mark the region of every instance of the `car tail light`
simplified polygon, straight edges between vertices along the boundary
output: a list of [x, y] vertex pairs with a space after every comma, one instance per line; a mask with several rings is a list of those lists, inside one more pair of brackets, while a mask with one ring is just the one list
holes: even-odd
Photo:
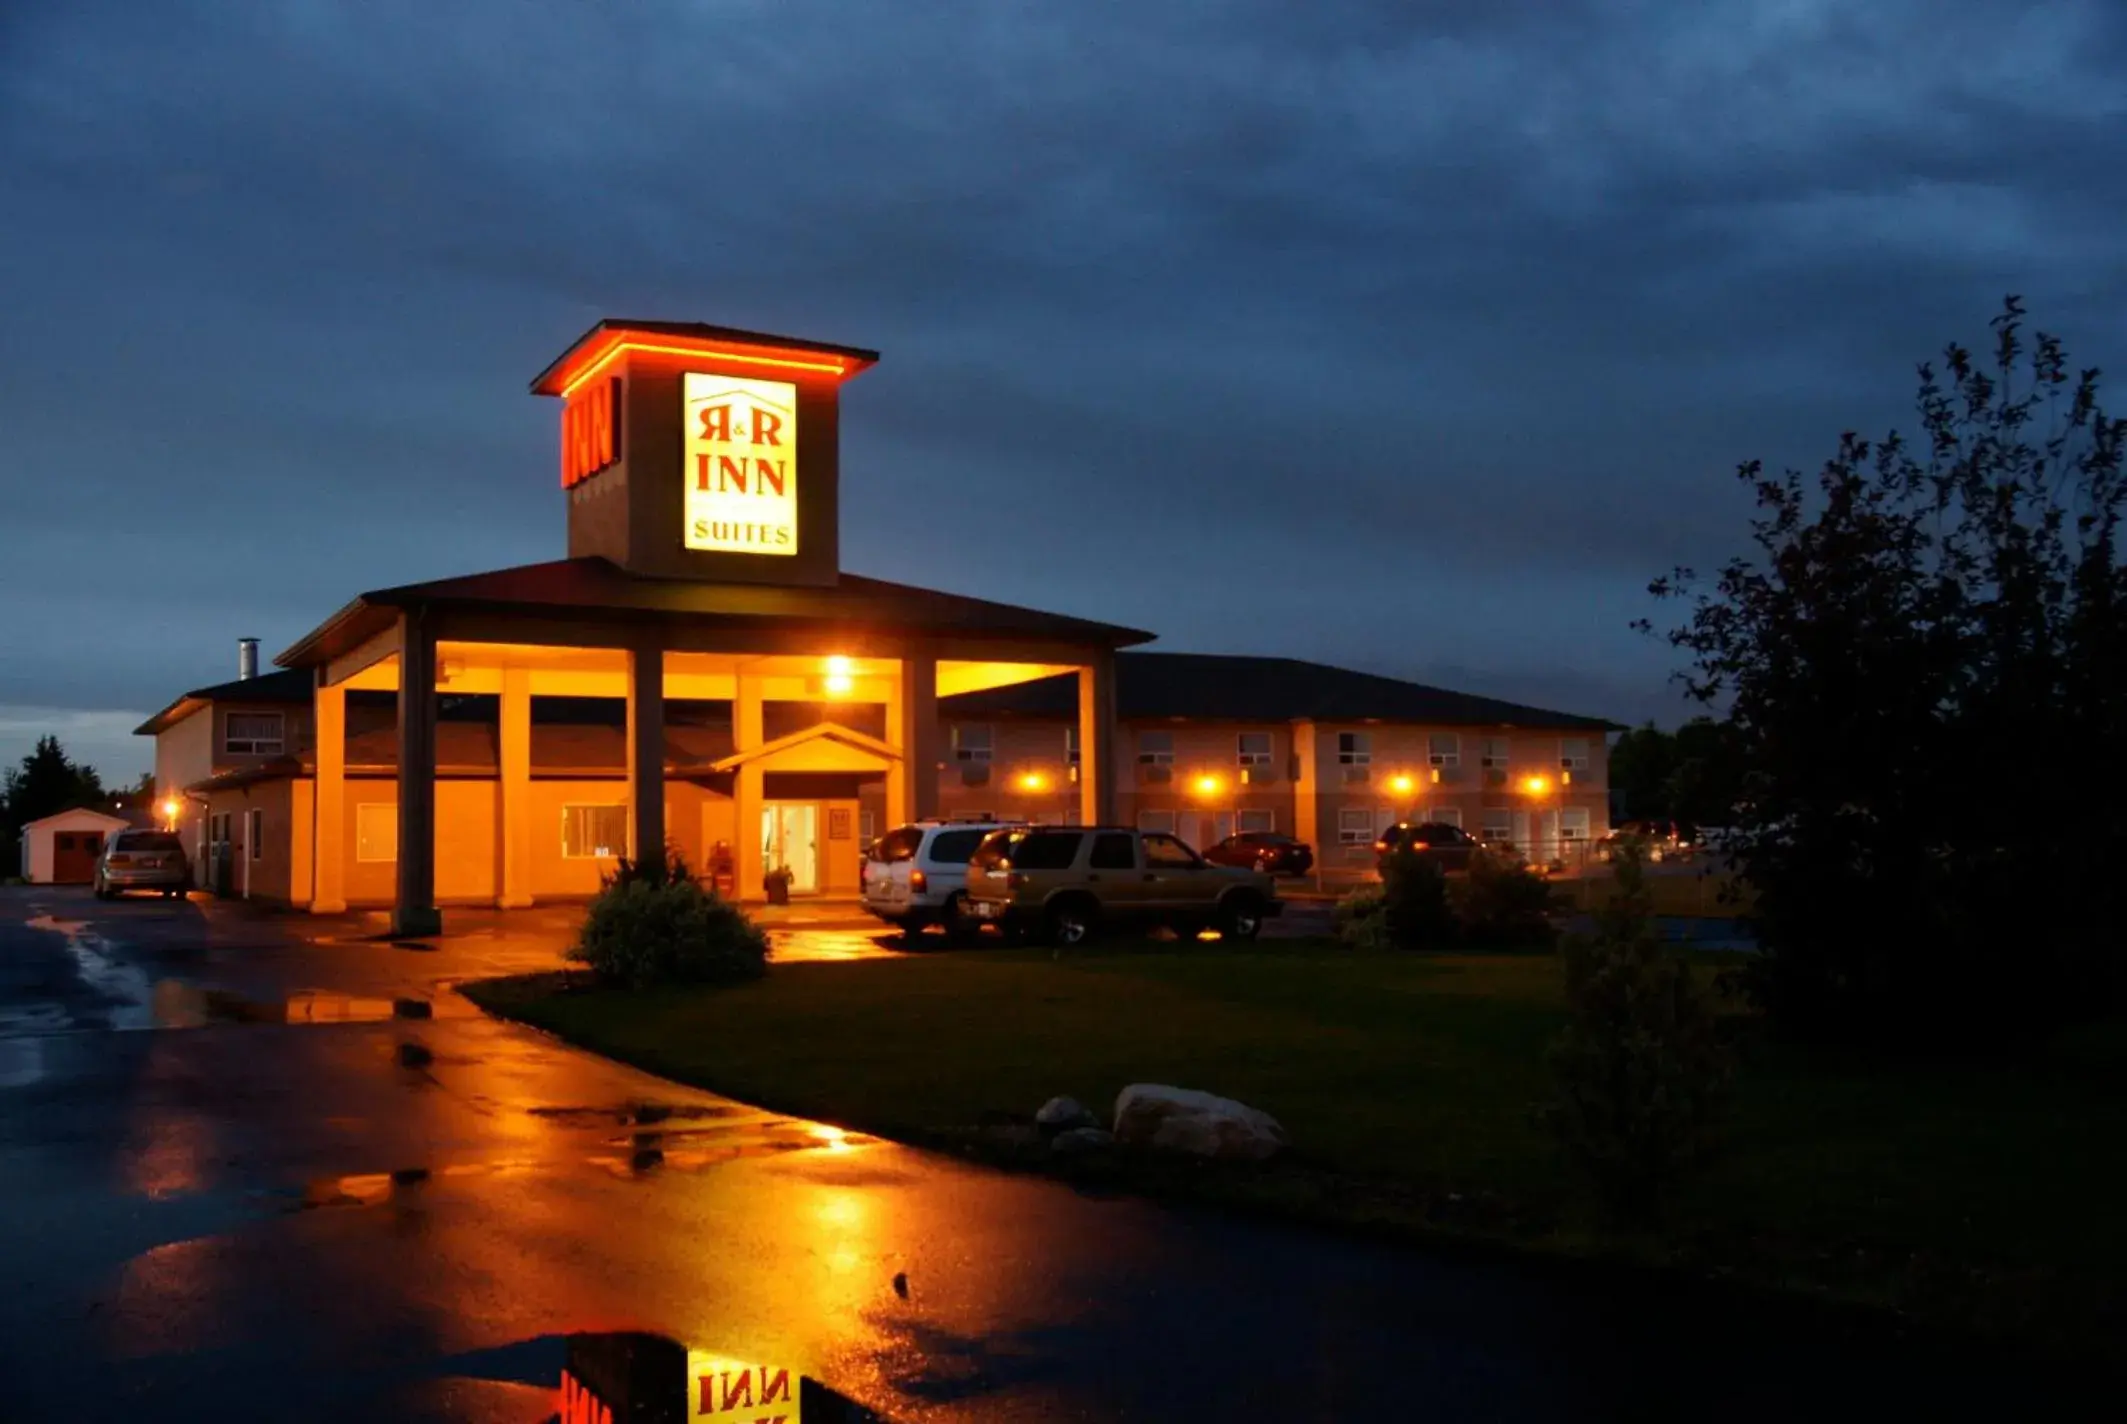
[[1018, 872], [1010, 872], [1007, 876], [1007, 884], [1009, 888], [1017, 889], [1022, 888], [1026, 885], [1026, 877]]
[[925, 893], [927, 889], [927, 876], [924, 871], [917, 869], [911, 871], [910, 882], [911, 893]]
[[133, 857], [126, 854], [114, 854], [110, 857], [109, 864], [114, 867], [120, 867], [131, 866]]

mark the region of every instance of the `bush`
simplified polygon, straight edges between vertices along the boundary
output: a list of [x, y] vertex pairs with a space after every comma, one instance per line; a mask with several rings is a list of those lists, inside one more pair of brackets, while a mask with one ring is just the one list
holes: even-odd
[[1472, 856], [1467, 880], [1462, 887], [1457, 907], [1463, 933], [1472, 944], [1494, 947], [1511, 946], [1551, 946], [1556, 934], [1549, 917], [1555, 903], [1552, 885], [1519, 858], [1480, 850]]
[[576, 942], [566, 953], [570, 961], [587, 965], [602, 982], [636, 989], [671, 984], [730, 983], [758, 977], [765, 972], [768, 943], [765, 933], [736, 905], [701, 885], [679, 855], [670, 849], [660, 861], [622, 861], [591, 905]]
[[1384, 913], [1385, 899], [1380, 889], [1370, 888], [1355, 892], [1338, 901], [1332, 912], [1332, 926], [1339, 940], [1351, 948], [1369, 951], [1384, 950], [1391, 947], [1386, 934]]
[[1445, 875], [1434, 858], [1403, 844], [1382, 858], [1382, 928], [1390, 945], [1407, 951], [1448, 947], [1456, 938], [1457, 924], [1449, 902]]
[[1539, 1115], [1594, 1184], [1609, 1214], [1625, 1222], [1644, 1222], [1658, 1216], [1664, 1196], [1678, 1175], [1708, 1155], [1733, 1066], [1717, 1036], [1715, 1015], [1681, 954], [1664, 952], [1653, 934], [1650, 906], [1639, 857], [1627, 849], [1618, 860], [1614, 894], [1597, 912], [1595, 933], [1570, 937], [1564, 946], [1569, 1022], [1549, 1053], [1558, 1095]]

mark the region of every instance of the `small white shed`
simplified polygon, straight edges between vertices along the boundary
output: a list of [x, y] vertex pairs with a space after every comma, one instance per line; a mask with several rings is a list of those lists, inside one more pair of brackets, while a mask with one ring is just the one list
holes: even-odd
[[89, 883], [105, 841], [115, 833], [132, 827], [126, 819], [85, 808], [73, 808], [26, 824], [21, 831], [21, 868], [19, 873], [33, 884]]

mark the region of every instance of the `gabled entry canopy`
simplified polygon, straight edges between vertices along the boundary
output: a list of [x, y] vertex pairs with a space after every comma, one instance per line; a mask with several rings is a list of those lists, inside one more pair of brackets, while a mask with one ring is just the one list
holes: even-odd
[[755, 748], [739, 751], [712, 764], [715, 772], [732, 772], [750, 764], [765, 772], [876, 772], [890, 769], [901, 757], [891, 744], [831, 721], [815, 724]]

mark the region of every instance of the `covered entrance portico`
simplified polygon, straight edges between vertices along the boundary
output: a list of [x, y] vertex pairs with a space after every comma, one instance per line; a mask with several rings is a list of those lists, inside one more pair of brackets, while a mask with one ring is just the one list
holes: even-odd
[[[398, 705], [395, 930], [404, 935], [436, 932], [442, 903], [486, 898], [504, 909], [596, 889], [581, 866], [558, 865], [551, 803], [541, 796], [530, 753], [533, 697], [617, 698], [626, 706], [626, 854], [671, 845], [699, 870], [710, 871], [723, 841], [741, 899], [761, 899], [768, 870], [790, 868], [795, 888], [853, 888], [866, 787], [886, 825], [936, 814], [942, 758], [937, 698], [1075, 671], [1079, 680], [1081, 759], [1077, 814], [1088, 823], [1113, 819], [1113, 790], [1102, 773], [1113, 732], [1113, 650], [1143, 635], [1105, 625], [848, 576], [831, 588], [771, 588], [636, 578], [595, 556], [365, 594], [280, 660], [315, 672], [316, 757], [312, 911], [333, 914], [347, 908], [351, 817], [346, 804], [345, 696], [352, 689], [396, 691]], [[464, 809], [438, 806], [436, 731], [438, 699], [469, 693], [496, 697], [500, 716], [491, 834], [463, 825]], [[666, 742], [666, 701], [729, 704], [731, 754], [692, 764]], [[767, 713], [779, 704], [818, 713], [812, 724], [769, 738]], [[775, 794], [780, 781], [808, 794]]]

